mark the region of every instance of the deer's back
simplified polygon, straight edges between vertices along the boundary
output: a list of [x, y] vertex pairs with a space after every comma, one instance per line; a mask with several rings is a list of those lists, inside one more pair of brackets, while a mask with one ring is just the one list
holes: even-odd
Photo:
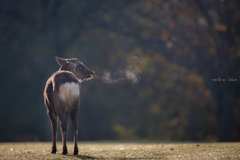
[[80, 83], [77, 78], [73, 75], [73, 73], [66, 71], [57, 71], [48, 79], [44, 92], [45, 103], [47, 103], [51, 106], [55, 106], [53, 109], [57, 109], [55, 107], [58, 106], [58, 107], [62, 107], [65, 110], [67, 110], [71, 108], [73, 104], [73, 103], [77, 103], [79, 101], [80, 93]]

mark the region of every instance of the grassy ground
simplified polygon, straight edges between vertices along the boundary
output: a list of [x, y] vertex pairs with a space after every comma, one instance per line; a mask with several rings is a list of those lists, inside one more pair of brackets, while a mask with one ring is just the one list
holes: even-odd
[[185, 159], [236, 159], [240, 159], [240, 143], [175, 143], [79, 143], [79, 155], [75, 156], [72, 155], [73, 151], [73, 143], [68, 143], [68, 155], [61, 155], [61, 151], [62, 147], [61, 143], [57, 143], [57, 154], [50, 154], [51, 150], [51, 143], [0, 143], [0, 159], [40, 159], [100, 159], [104, 158], [111, 159]]

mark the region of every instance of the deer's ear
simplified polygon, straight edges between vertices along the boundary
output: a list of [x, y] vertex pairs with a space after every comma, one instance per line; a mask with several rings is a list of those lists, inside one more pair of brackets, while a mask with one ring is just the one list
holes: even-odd
[[66, 61], [65, 59], [59, 57], [55, 57], [56, 60], [61, 67]]

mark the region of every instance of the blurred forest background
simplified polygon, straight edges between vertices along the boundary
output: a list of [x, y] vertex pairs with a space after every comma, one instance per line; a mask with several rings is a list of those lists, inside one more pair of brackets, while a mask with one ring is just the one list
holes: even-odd
[[[0, 0], [0, 44], [1, 86], [0, 101], [1, 105], [0, 120], [0, 141], [51, 141], [51, 127], [43, 101], [43, 92], [46, 81], [59, 67], [55, 60], [55, 56], [66, 58], [76, 57], [96, 73], [92, 81], [82, 82], [81, 93], [81, 106], [79, 118], [79, 140], [136, 140], [169, 141], [240, 141], [240, 0], [98, 0]], [[116, 81], [115, 73], [128, 68], [134, 68], [137, 72], [138, 82], [134, 83], [126, 80]], [[68, 130], [68, 140], [74, 139], [71, 125]], [[107, 82], [104, 78], [104, 73], [109, 73]], [[60, 131], [57, 137], [60, 141]]]

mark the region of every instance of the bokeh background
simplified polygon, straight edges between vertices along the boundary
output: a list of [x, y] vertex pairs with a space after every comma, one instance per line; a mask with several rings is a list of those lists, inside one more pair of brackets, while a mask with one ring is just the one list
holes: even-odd
[[[55, 56], [66, 58], [76, 57], [91, 69], [95, 71], [95, 76], [93, 80], [82, 83], [81, 92], [81, 107], [79, 117], [79, 141], [106, 140], [180, 141], [240, 141], [240, 0], [97, 0], [0, 0], [0, 6], [0, 80], [1, 84], [0, 101], [0, 141], [51, 141], [51, 127], [43, 101], [43, 92], [46, 81], [59, 67], [55, 60]], [[136, 75], [137, 79], [136, 84], [126, 79], [115, 81], [120, 71], [124, 71], [130, 67], [138, 71]], [[72, 141], [73, 137], [71, 122], [68, 131], [68, 140]], [[110, 73], [107, 82], [104, 73]], [[60, 141], [60, 131], [57, 137]]]

